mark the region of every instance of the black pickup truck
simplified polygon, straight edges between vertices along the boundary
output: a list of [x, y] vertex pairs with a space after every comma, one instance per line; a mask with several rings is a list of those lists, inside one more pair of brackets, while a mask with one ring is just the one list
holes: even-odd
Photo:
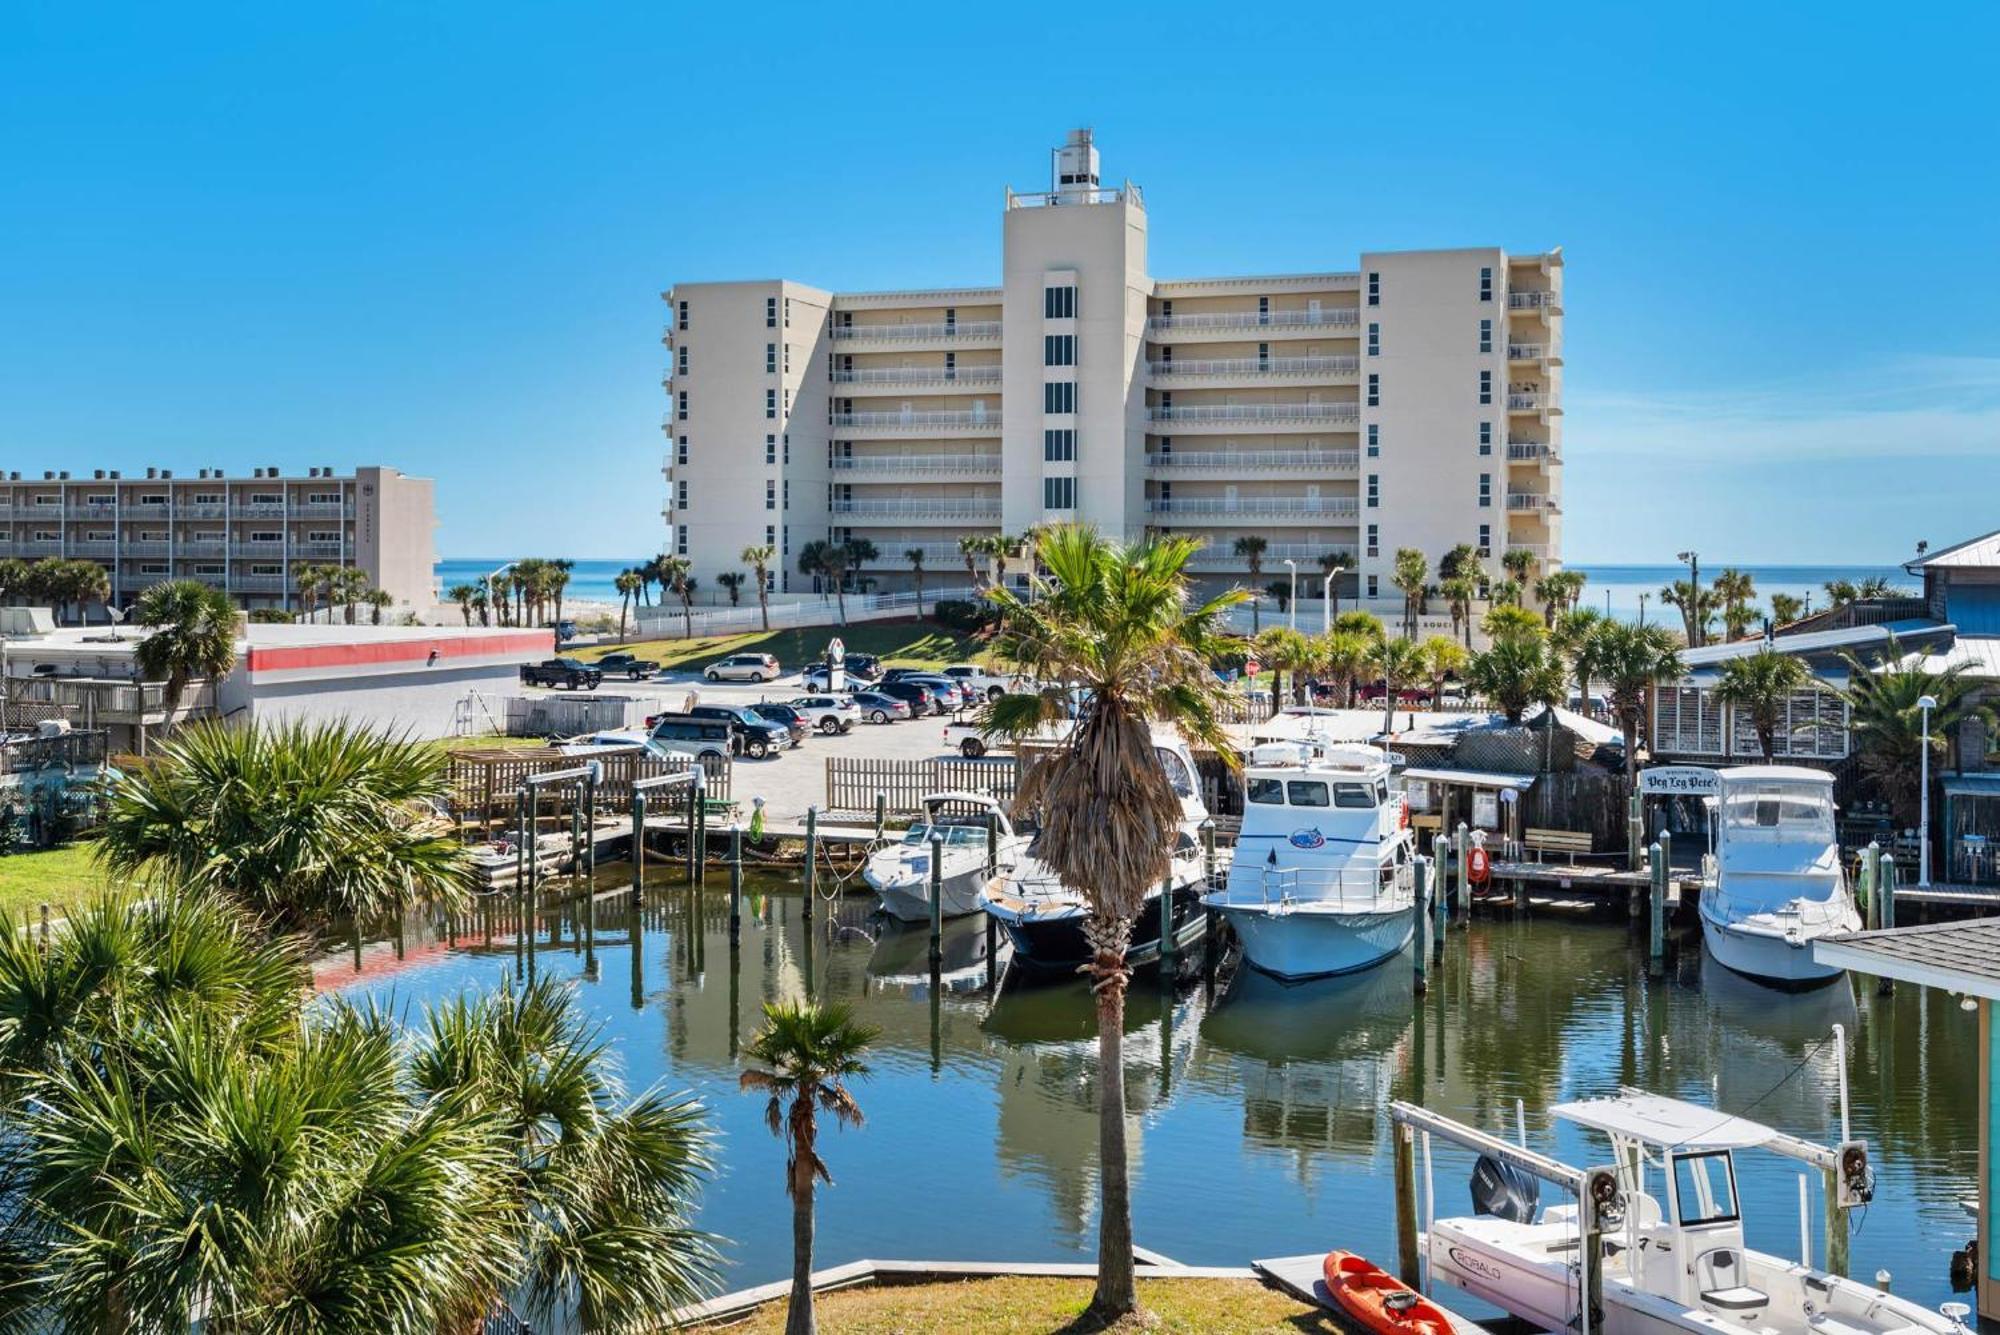
[[628, 653], [620, 652], [605, 655], [594, 664], [604, 675], [624, 675], [630, 680], [636, 681], [653, 676], [659, 671], [660, 666], [657, 661], [638, 658]]
[[602, 683], [604, 673], [596, 667], [573, 658], [559, 657], [534, 664], [523, 664], [520, 668], [520, 678], [523, 684], [558, 688], [595, 690]]

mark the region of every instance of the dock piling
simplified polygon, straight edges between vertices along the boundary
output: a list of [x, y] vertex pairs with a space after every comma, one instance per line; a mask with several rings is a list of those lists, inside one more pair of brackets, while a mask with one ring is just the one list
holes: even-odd
[[1404, 1284], [1413, 1289], [1421, 1288], [1418, 1237], [1417, 1188], [1413, 1127], [1399, 1121], [1392, 1125], [1395, 1187], [1395, 1210], [1399, 1275]]
[[874, 817], [873, 824], [875, 841], [880, 842], [883, 837], [886, 826], [886, 792], [878, 791], [875, 796], [874, 803]]
[[686, 808], [686, 870], [688, 886], [692, 887], [697, 879], [698, 846], [696, 840], [698, 809], [701, 799], [701, 784], [698, 778], [689, 784]]
[[933, 830], [929, 838], [929, 931], [928, 958], [931, 970], [934, 991], [937, 984], [942, 961], [943, 891], [942, 863], [943, 839], [941, 834]]
[[1828, 1167], [1822, 1170], [1824, 1224], [1826, 1237], [1825, 1248], [1825, 1270], [1844, 1278], [1849, 1276], [1850, 1255], [1847, 1211], [1839, 1205], [1838, 1168]]
[[1627, 828], [1628, 838], [1628, 870], [1638, 871], [1641, 867], [1644, 854], [1643, 839], [1643, 799], [1641, 794], [1635, 790], [1628, 798]]
[[632, 859], [634, 870], [634, 884], [635, 906], [644, 888], [646, 850], [644, 841], [645, 829], [646, 797], [643, 790], [635, 790], [632, 795]]
[[1668, 835], [1664, 834], [1649, 848], [1650, 874], [1648, 890], [1650, 905], [1648, 940], [1648, 976], [1659, 979], [1664, 973], [1664, 924], [1667, 872], [1669, 856]]
[[1174, 887], [1170, 868], [1161, 885], [1159, 912], [1159, 944], [1160, 976], [1163, 986], [1170, 986], [1177, 954], [1173, 918]]
[[804, 914], [809, 936], [814, 917], [816, 906], [816, 869], [818, 844], [816, 807], [808, 806], [805, 816], [805, 865], [803, 874]]
[[1430, 927], [1429, 910], [1427, 901], [1429, 864], [1427, 859], [1419, 857], [1414, 860], [1413, 874], [1415, 919], [1413, 947], [1413, 988], [1416, 995], [1423, 996], [1427, 990], [1426, 968], [1428, 959]]
[[1456, 828], [1453, 841], [1456, 883], [1456, 908], [1462, 922], [1469, 921], [1470, 907], [1470, 885], [1468, 864], [1468, 853], [1470, 845], [1469, 830], [1465, 822], [1461, 821]]
[[695, 823], [693, 827], [694, 863], [694, 878], [697, 886], [705, 886], [707, 855], [707, 813], [704, 774], [698, 771], [695, 786]]
[[730, 834], [729, 877], [729, 940], [733, 947], [740, 941], [742, 910], [742, 858], [741, 825], [732, 823]]
[[[1886, 853], [1880, 856], [1879, 887], [1879, 927], [1889, 929], [1895, 927], [1895, 898], [1898, 881], [1898, 870], [1894, 856]], [[1894, 980], [1886, 975], [1878, 978], [1878, 995], [1887, 996], [1894, 992]]]

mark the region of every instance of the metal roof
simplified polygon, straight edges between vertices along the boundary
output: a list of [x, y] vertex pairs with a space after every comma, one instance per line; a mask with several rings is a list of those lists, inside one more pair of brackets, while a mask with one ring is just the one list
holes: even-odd
[[1937, 673], [1961, 666], [1966, 676], [2000, 680], [2000, 637], [1959, 635], [1950, 647], [1937, 652], [1913, 652], [1902, 661], [1902, 667], [1919, 666], [1930, 672]]
[[2000, 530], [1918, 557], [1906, 565], [1905, 569], [1912, 573], [1927, 568], [1963, 568], [2000, 567]]
[[[1768, 647], [1789, 655], [1827, 652], [1883, 642], [1892, 635], [1902, 639], [1913, 635], [1954, 630], [1948, 624], [1922, 618], [1901, 620], [1884, 624], [1775, 636]], [[1682, 650], [1679, 657], [1690, 668], [1751, 656], [1768, 646], [1763, 637], [1752, 638]]]
[[1769, 1142], [1778, 1134], [1770, 1127], [1706, 1107], [1658, 1095], [1632, 1092], [1610, 1097], [1559, 1104], [1549, 1110], [1553, 1116], [1614, 1135], [1633, 1137], [1649, 1144], [1678, 1149], [1728, 1149], [1753, 1148]]
[[1533, 786], [1536, 775], [1435, 768], [1410, 767], [1402, 771], [1401, 777], [1478, 787], [1525, 790]]
[[1986, 918], [1846, 934], [1818, 939], [1812, 946], [1816, 962], [2000, 1001], [2000, 919]]

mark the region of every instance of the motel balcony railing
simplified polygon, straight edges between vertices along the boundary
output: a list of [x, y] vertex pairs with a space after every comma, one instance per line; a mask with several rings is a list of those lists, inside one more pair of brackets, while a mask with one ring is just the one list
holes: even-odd
[[1555, 293], [1548, 291], [1532, 290], [1528, 291], [1512, 291], [1507, 294], [1507, 305], [1510, 310], [1549, 310], [1558, 308], [1559, 300]]
[[1224, 404], [1179, 405], [1149, 408], [1148, 420], [1158, 422], [1203, 423], [1210, 422], [1278, 422], [1359, 421], [1359, 405], [1354, 402], [1314, 403]]
[[[1288, 558], [1298, 562], [1302, 586], [1309, 570], [1314, 580], [1322, 579], [1324, 574], [1319, 565], [1321, 558], [1331, 552], [1348, 550], [1336, 545], [1296, 543], [1267, 543], [1261, 557], [1266, 572]], [[1193, 559], [1191, 564], [1202, 569], [1247, 569], [1248, 557], [1234, 552], [1234, 537], [1225, 536], [1212, 539]], [[1355, 562], [1350, 551], [1344, 573], [1352, 575]]]
[[1353, 471], [1359, 465], [1358, 450], [1225, 450], [1191, 450], [1146, 454], [1146, 467], [1159, 471], [1192, 471], [1248, 472], [1293, 469], [1316, 469], [1331, 472]]
[[904, 497], [891, 500], [834, 500], [829, 507], [830, 513], [842, 515], [874, 515], [901, 519], [934, 518], [996, 519], [1000, 513], [1000, 502], [997, 497], [990, 499], [951, 497]]
[[1546, 493], [1516, 491], [1507, 493], [1506, 502], [1508, 511], [1531, 512], [1560, 512], [1554, 496]]
[[1146, 502], [1148, 514], [1160, 515], [1207, 516], [1211, 515], [1314, 516], [1353, 518], [1358, 515], [1358, 500], [1351, 497], [1269, 496], [1265, 497], [1228, 497], [1152, 498]]
[[919, 341], [941, 339], [992, 339], [1001, 336], [1002, 324], [996, 320], [970, 321], [855, 324], [846, 326], [835, 326], [829, 330], [829, 338], [835, 342], [879, 340], [900, 341]]
[[1051, 192], [1027, 193], [1023, 194], [1008, 190], [1006, 205], [1007, 209], [1112, 204], [1129, 200], [1143, 208], [1143, 196], [1139, 187], [1128, 182], [1121, 187], [1077, 187]]
[[1549, 345], [1541, 343], [1509, 343], [1507, 347], [1507, 355], [1510, 361], [1533, 362], [1542, 360], [1550, 355]]
[[1283, 357], [1155, 360], [1147, 363], [1148, 372], [1154, 379], [1272, 375], [1277, 376], [1322, 374], [1339, 375], [1358, 373], [1360, 359], [1355, 356], [1305, 356], [1301, 357]]
[[931, 385], [991, 385], [1000, 383], [1003, 369], [995, 365], [957, 368], [922, 367], [906, 368], [886, 368], [874, 367], [832, 371], [829, 376], [833, 384]]
[[1553, 463], [1560, 462], [1560, 458], [1551, 444], [1537, 442], [1514, 442], [1507, 445], [1506, 457], [1511, 462], [1531, 462], [1544, 461]]
[[909, 473], [951, 475], [997, 475], [1001, 469], [1001, 459], [997, 453], [948, 455], [934, 454], [837, 457], [829, 462], [830, 471], [839, 474]]
[[1539, 411], [1551, 406], [1551, 395], [1538, 391], [1530, 392], [1509, 392], [1506, 397], [1509, 411]]
[[1149, 317], [1148, 330], [1160, 332], [1269, 328], [1277, 329], [1359, 327], [1359, 308], [1343, 306], [1301, 310], [1291, 309], [1263, 312], [1203, 312]]
[[986, 428], [997, 432], [1002, 424], [1000, 411], [939, 410], [906, 412], [870, 411], [831, 414], [831, 425], [837, 428], [956, 428], [963, 427]]

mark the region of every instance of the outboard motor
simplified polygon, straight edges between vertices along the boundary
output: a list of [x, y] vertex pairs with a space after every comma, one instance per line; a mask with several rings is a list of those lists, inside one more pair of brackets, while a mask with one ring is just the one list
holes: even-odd
[[1524, 1224], [1533, 1223], [1538, 1210], [1540, 1182], [1535, 1176], [1490, 1155], [1480, 1155], [1469, 1185], [1475, 1213]]

